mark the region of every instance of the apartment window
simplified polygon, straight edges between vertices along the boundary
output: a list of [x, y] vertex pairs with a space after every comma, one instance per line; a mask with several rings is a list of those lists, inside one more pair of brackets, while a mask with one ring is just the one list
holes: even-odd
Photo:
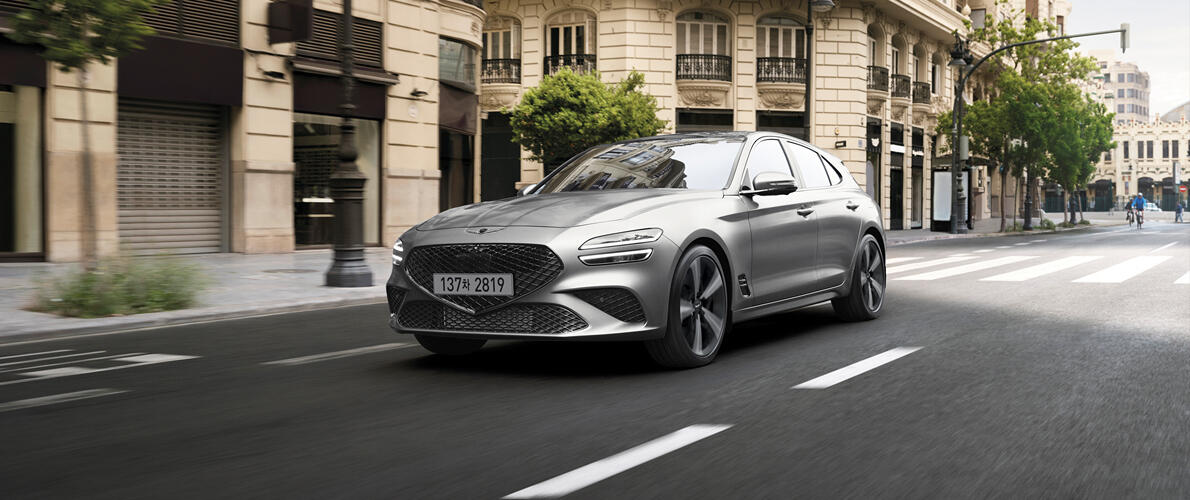
[[1122, 104], [1118, 104], [1117, 107], [1117, 113], [1123, 114], [1125, 111], [1125, 106]]
[[937, 63], [931, 63], [930, 76], [931, 90], [933, 94], [938, 94], [938, 83], [939, 67]]
[[1105, 82], [1111, 82], [1111, 74], [1109, 73], [1104, 73], [1103, 76]]
[[520, 43], [521, 25], [516, 19], [505, 17], [492, 17], [487, 20], [483, 37], [483, 59], [519, 59], [521, 50]]
[[1169, 141], [1167, 140], [1163, 140], [1162, 143], [1162, 158], [1168, 158], [1169, 156]]
[[1137, 97], [1137, 93], [1136, 89], [1127, 89], [1127, 97], [1131, 98], [1135, 98]]
[[1153, 141], [1146, 141], [1147, 143], [1148, 155], [1147, 157], [1151, 159], [1155, 156], [1153, 156], [1154, 148]]
[[573, 10], [563, 12], [552, 16], [547, 23], [547, 56], [554, 56], [591, 54], [595, 52], [594, 28], [595, 18], [586, 12]]
[[1123, 150], [1123, 157], [1124, 159], [1128, 159], [1130, 155], [1129, 154], [1129, 143], [1128, 141], [1124, 141], [1122, 142]]
[[1125, 97], [1125, 90], [1123, 89], [1117, 89], [1117, 97], [1121, 98]]
[[726, 18], [711, 13], [701, 12], [691, 12], [677, 16], [677, 54], [700, 54], [729, 55], [729, 37], [728, 22]]
[[1172, 154], [1173, 158], [1178, 158], [1180, 157], [1179, 148], [1179, 141], [1177, 140], [1173, 140], [1171, 146], [1172, 144]]
[[462, 84], [473, 88], [476, 83], [476, 50], [464, 43], [444, 38], [439, 38], [439, 79]]
[[892, 52], [892, 62], [890, 70], [893, 74], [900, 74], [900, 51], [897, 47], [893, 47]]
[[766, 16], [758, 21], [756, 46], [758, 58], [805, 58], [805, 34], [804, 27], [797, 21], [789, 17], [777, 16]]
[[1112, 159], [1112, 155], [1111, 150], [1107, 150], [1109, 151], [1106, 151], [1104, 157], [1104, 161], [1106, 161], [1110, 162]]
[[1122, 74], [1117, 74], [1117, 82], [1119, 83], [1123, 83], [1125, 80], [1125, 75], [1121, 73]]
[[873, 37], [869, 36], [869, 56], [868, 60], [870, 66], [876, 66], [879, 59], [877, 57], [877, 40]]
[[971, 11], [970, 18], [972, 23], [972, 27], [976, 29], [980, 29], [985, 27], [986, 15], [986, 9], [974, 9]]

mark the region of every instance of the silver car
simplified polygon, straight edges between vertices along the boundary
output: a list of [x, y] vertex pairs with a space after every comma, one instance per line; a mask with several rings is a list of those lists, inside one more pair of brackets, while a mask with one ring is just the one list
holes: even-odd
[[879, 316], [885, 295], [885, 245], [878, 207], [853, 179], [839, 159], [800, 140], [768, 132], [712, 132], [658, 136], [593, 147], [571, 159], [515, 198], [467, 205], [442, 212], [403, 234], [393, 246], [393, 270], [387, 286], [391, 328], [414, 336], [426, 349], [439, 354], [469, 354], [491, 339], [642, 340], [655, 362], [668, 367], [695, 367], [713, 361], [733, 323], [828, 301], [845, 320], [868, 320]]

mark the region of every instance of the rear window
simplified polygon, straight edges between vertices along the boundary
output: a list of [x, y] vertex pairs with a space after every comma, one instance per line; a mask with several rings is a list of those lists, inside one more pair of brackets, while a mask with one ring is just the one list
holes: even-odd
[[688, 137], [632, 142], [599, 146], [592, 148], [551, 174], [535, 189], [534, 193], [547, 193], [617, 189], [656, 188], [672, 188], [702, 190], [717, 190], [725, 188], [743, 141], [743, 137]]

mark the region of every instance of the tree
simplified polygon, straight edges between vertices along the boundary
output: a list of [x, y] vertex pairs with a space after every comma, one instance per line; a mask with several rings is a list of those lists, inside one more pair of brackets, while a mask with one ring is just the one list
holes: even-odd
[[139, 42], [143, 37], [154, 34], [154, 30], [145, 24], [141, 14], [166, 0], [30, 0], [27, 7], [15, 16], [9, 37], [20, 43], [36, 44], [43, 48], [42, 57], [58, 66], [62, 72], [76, 72], [79, 90], [81, 133], [83, 148], [82, 168], [80, 174], [83, 209], [83, 259], [87, 271], [94, 270], [97, 252], [95, 209], [94, 204], [92, 155], [89, 140], [89, 124], [87, 100], [88, 66], [96, 62], [104, 64], [140, 47]]
[[509, 112], [515, 142], [531, 153], [531, 159], [545, 164], [546, 174], [570, 157], [590, 147], [605, 143], [653, 135], [665, 128], [666, 122], [657, 117], [657, 103], [653, 96], [643, 93], [644, 75], [634, 71], [624, 80], [615, 84], [604, 84], [597, 73], [578, 74], [564, 68], [554, 74], [545, 76], [538, 86], [526, 91], [519, 104]]

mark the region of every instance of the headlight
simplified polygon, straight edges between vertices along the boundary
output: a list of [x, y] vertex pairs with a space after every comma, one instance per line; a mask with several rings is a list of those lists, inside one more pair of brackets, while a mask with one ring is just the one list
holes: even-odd
[[403, 260], [403, 254], [405, 250], [402, 240], [398, 239], [395, 243], [393, 247], [392, 260], [394, 266], [400, 265]]
[[658, 228], [648, 228], [605, 235], [593, 238], [587, 241], [580, 246], [580, 250], [587, 250], [627, 245], [641, 243], [648, 243], [656, 241], [661, 237], [663, 231]]

